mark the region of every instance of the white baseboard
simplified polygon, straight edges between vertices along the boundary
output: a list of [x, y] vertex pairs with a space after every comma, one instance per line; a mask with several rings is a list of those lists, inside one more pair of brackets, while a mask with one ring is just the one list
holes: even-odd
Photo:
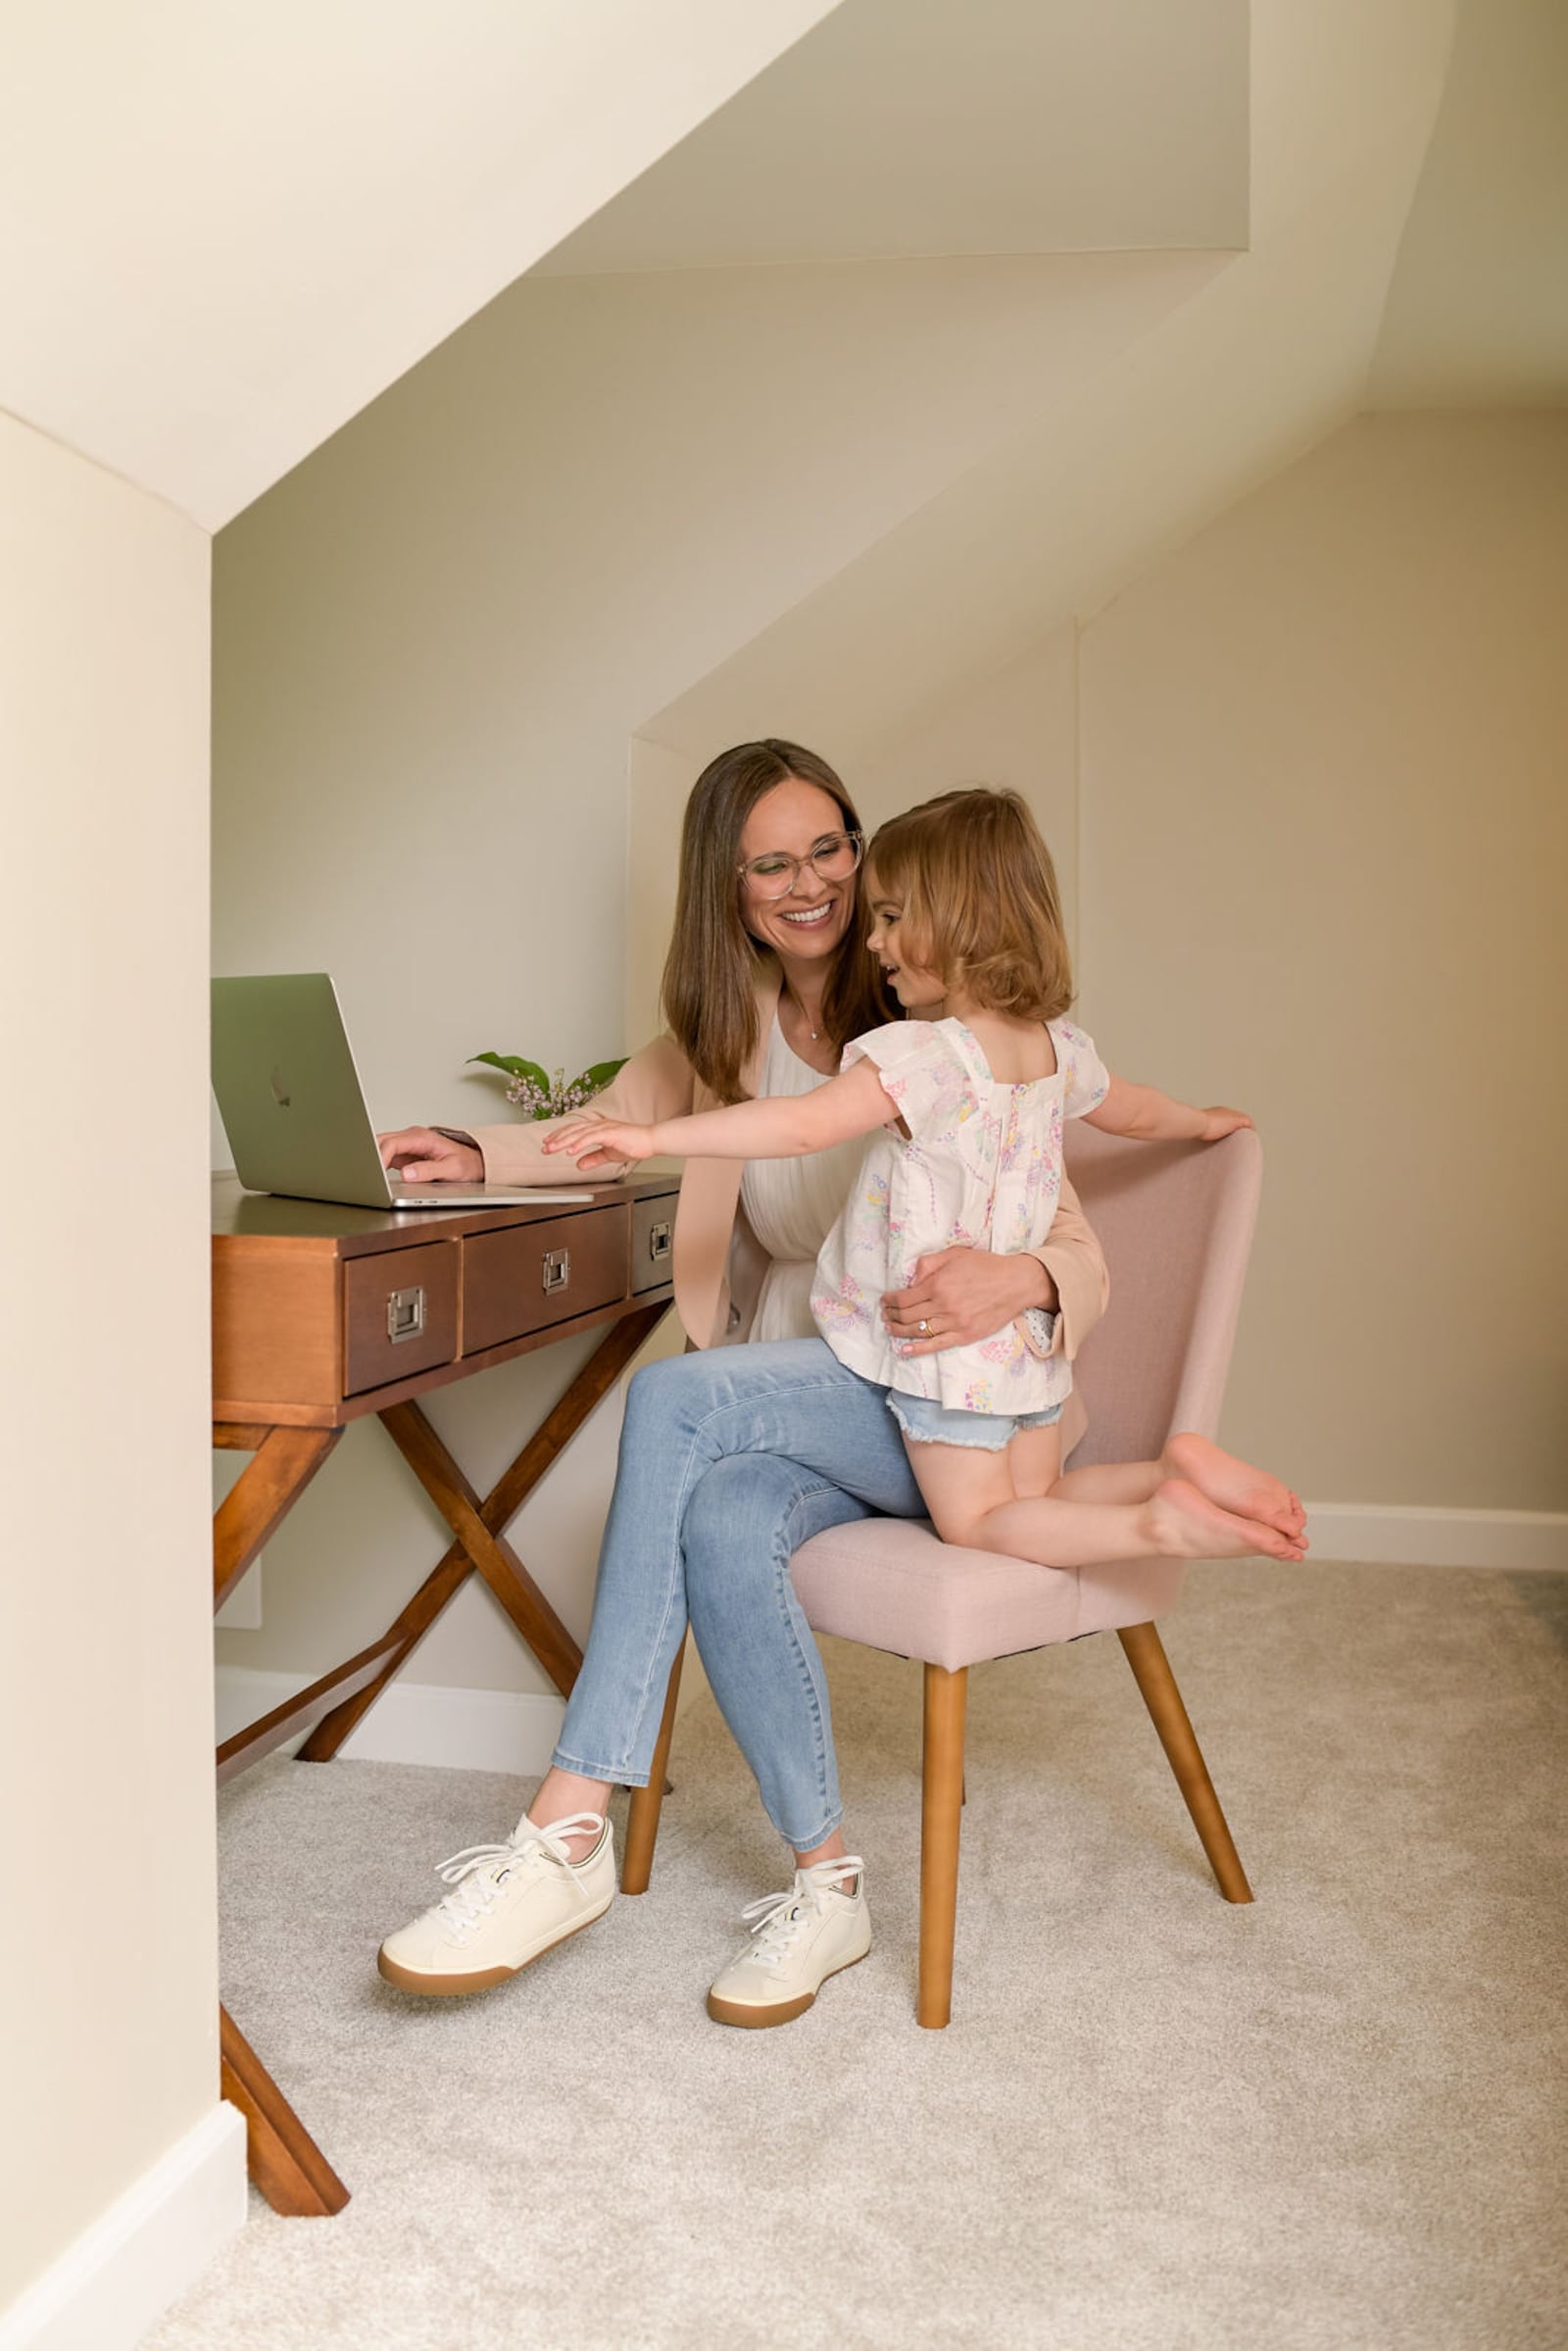
[[247, 2209], [245, 2122], [234, 2107], [220, 2102], [70, 2247], [0, 2320], [0, 2351], [130, 2351], [169, 2307], [193, 2284], [217, 2253], [243, 2227]]
[[1353, 1504], [1308, 1503], [1309, 1555], [1317, 1560], [1568, 1573], [1568, 1513]]
[[426, 1764], [533, 1776], [548, 1769], [565, 1707], [559, 1696], [393, 1683], [341, 1749], [344, 1757]]
[[[385, 1691], [340, 1750], [345, 1758], [414, 1763], [536, 1777], [548, 1768], [564, 1707], [559, 1696], [396, 1682]], [[304, 1689], [313, 1677], [220, 1665], [216, 1676], [218, 1737], [220, 1741]]]

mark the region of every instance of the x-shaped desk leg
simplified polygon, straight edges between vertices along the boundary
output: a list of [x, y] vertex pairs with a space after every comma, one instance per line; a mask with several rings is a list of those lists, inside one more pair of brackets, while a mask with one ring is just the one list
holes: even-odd
[[[569, 1692], [582, 1660], [579, 1647], [500, 1532], [635, 1354], [666, 1310], [662, 1300], [619, 1319], [493, 1490], [482, 1500], [420, 1410], [412, 1401], [387, 1408], [378, 1416], [454, 1531], [454, 1544], [386, 1633], [356, 1657], [224, 1744], [219, 1751], [220, 1775], [241, 1768], [248, 1752], [283, 1739], [337, 1687], [352, 1692], [320, 1720], [299, 1752], [304, 1761], [331, 1758], [466, 1579], [477, 1570], [563, 1695]], [[220, 2009], [223, 2094], [247, 2115], [250, 2173], [277, 2212], [292, 2215], [331, 2215], [349, 2201], [347, 2190], [225, 2009]], [[215, 1443], [255, 1456], [215, 1517], [215, 1606], [221, 1604], [338, 1441], [342, 1431], [223, 1424], [215, 1428]]]
[[390, 1643], [381, 1670], [365, 1688], [324, 1717], [299, 1751], [299, 1760], [318, 1762], [332, 1758], [468, 1575], [477, 1570], [563, 1696], [569, 1693], [581, 1663], [581, 1650], [500, 1532], [636, 1353], [667, 1309], [662, 1301], [637, 1310], [616, 1322], [545, 1420], [482, 1501], [418, 1406], [411, 1402], [390, 1407], [378, 1416], [455, 1534], [455, 1542], [383, 1637]]
[[[293, 2216], [327, 2216], [342, 2209], [350, 2194], [229, 2015], [220, 2006], [221, 2094], [246, 2116], [249, 2170], [276, 2212]], [[228, 1449], [251, 1450], [253, 1457], [214, 1517], [215, 1609], [220, 1606], [338, 1442], [340, 1430], [216, 1424], [214, 1442]], [[243, 1747], [243, 1739], [227, 1744]]]

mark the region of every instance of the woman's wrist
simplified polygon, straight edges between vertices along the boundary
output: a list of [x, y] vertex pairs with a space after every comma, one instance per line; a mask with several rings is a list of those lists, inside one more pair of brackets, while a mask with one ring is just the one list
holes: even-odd
[[1024, 1275], [1028, 1293], [1025, 1303], [1025, 1310], [1037, 1309], [1053, 1315], [1059, 1309], [1059, 1298], [1055, 1281], [1042, 1258], [1029, 1251], [1020, 1258], [1020, 1267], [1027, 1269]]

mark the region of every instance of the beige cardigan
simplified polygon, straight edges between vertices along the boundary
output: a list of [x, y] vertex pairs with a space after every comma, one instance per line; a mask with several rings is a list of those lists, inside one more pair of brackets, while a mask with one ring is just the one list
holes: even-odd
[[[734, 1343], [746, 1339], [768, 1261], [740, 1205], [743, 1161], [694, 1157], [685, 1163], [672, 1238], [673, 1285], [677, 1311], [687, 1335], [699, 1347]], [[1055, 1283], [1060, 1306], [1054, 1344], [1070, 1360], [1104, 1309], [1109, 1290], [1104, 1260], [1070, 1185], [1064, 1180], [1055, 1218], [1037, 1255]], [[653, 1123], [718, 1106], [673, 1040], [665, 1034], [629, 1058], [610, 1086], [594, 1100], [596, 1110], [636, 1123]], [[568, 1163], [541, 1150], [554, 1121], [518, 1122], [467, 1130], [483, 1155], [487, 1179], [505, 1184], [562, 1184], [571, 1173]], [[770, 959], [758, 981], [759, 1047], [742, 1079], [749, 1089], [755, 1086], [767, 1034], [775, 1016], [781, 976]], [[1069, 1446], [1081, 1432], [1081, 1417], [1074, 1403], [1064, 1433]]]

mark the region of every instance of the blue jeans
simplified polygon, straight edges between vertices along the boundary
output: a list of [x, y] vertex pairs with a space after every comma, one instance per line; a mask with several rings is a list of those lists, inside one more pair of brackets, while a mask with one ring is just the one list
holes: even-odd
[[811, 1339], [698, 1351], [644, 1367], [631, 1382], [586, 1654], [565, 1714], [554, 1760], [561, 1768], [591, 1779], [643, 1787], [648, 1781], [668, 1675], [689, 1622], [715, 1698], [757, 1780], [769, 1819], [790, 1846], [808, 1851], [838, 1828], [842, 1815], [825, 1673], [788, 1574], [792, 1551], [825, 1528], [871, 1515], [923, 1516], [925, 1508], [880, 1388], [842, 1366], [822, 1341]]

